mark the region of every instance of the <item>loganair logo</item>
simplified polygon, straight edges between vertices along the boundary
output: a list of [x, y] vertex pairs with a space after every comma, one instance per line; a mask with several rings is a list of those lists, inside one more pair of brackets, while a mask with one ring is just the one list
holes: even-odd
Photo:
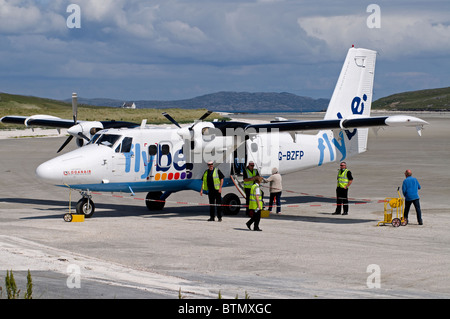
[[[320, 152], [318, 167], [323, 164], [325, 154], [325, 150], [328, 149], [330, 156], [330, 161], [334, 161], [335, 156], [332, 144], [337, 148], [342, 155], [340, 162], [346, 158], [346, 148], [344, 136], [342, 130], [339, 134], [339, 139], [341, 143], [335, 138], [330, 138], [332, 137], [325, 133], [318, 140], [318, 148]], [[365, 102], [367, 102], [368, 97], [365, 93], [362, 97], [354, 97], [351, 103], [350, 107], [353, 114], [363, 114], [365, 106]], [[345, 133], [349, 141], [352, 139], [357, 132], [357, 128], [352, 130], [353, 131], [345, 130]], [[343, 118], [342, 114], [338, 111], [337, 116], [339, 119]]]
[[[152, 145], [148, 148], [146, 143], [142, 148], [140, 143], [131, 145], [131, 152], [124, 153], [125, 157], [125, 173], [129, 173], [133, 170], [136, 174], [141, 171], [142, 165], [144, 168], [144, 173], [139, 177], [142, 179], [150, 179], [151, 173], [154, 173], [154, 180], [158, 181], [171, 180], [183, 180], [192, 178], [192, 173], [193, 163], [186, 163], [185, 160], [182, 149], [177, 150], [172, 154], [168, 145]], [[154, 171], [152, 172], [153, 167], [154, 167]]]

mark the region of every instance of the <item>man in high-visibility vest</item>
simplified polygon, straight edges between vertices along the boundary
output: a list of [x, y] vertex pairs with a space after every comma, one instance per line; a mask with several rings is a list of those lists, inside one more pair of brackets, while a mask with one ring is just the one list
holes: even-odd
[[348, 215], [348, 189], [352, 183], [353, 179], [351, 172], [347, 168], [346, 162], [341, 162], [337, 177], [336, 200], [336, 204], [337, 204], [335, 212], [331, 215], [341, 215], [341, 208], [343, 205], [343, 211], [342, 215]]
[[215, 211], [217, 211], [218, 222], [222, 221], [222, 210], [221, 206], [222, 202], [221, 194], [224, 177], [223, 173], [217, 168], [214, 168], [213, 162], [209, 161], [207, 164], [209, 168], [204, 172], [202, 180], [202, 188], [200, 194], [202, 197], [203, 191], [207, 191], [210, 207], [210, 219], [207, 221], [215, 221]]
[[249, 161], [249, 163], [243, 173], [244, 187], [244, 189], [246, 197], [246, 214], [248, 217], [249, 213], [249, 205], [250, 191], [253, 184], [256, 176], [260, 176], [258, 170], [254, 167], [255, 165], [253, 161]]
[[247, 227], [251, 230], [251, 226], [254, 222], [254, 231], [262, 231], [259, 227], [261, 216], [261, 212], [263, 205], [261, 193], [260, 186], [262, 179], [262, 177], [258, 176], [254, 180], [255, 182], [251, 188], [249, 199], [249, 209], [252, 214], [253, 212], [251, 219], [246, 223]]

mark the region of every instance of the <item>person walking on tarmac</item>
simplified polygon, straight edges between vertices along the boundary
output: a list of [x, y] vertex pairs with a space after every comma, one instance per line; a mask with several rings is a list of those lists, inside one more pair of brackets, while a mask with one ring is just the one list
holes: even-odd
[[335, 212], [331, 215], [341, 215], [341, 208], [343, 205], [343, 211], [342, 215], [348, 215], [348, 187], [353, 183], [353, 178], [351, 172], [347, 168], [346, 162], [341, 162], [337, 177], [336, 200], [336, 204], [337, 204]]
[[252, 185], [249, 198], [250, 200], [249, 206], [249, 210], [253, 213], [251, 219], [246, 223], [247, 227], [251, 230], [251, 226], [254, 222], [254, 231], [263, 231], [259, 227], [261, 216], [261, 212], [263, 205], [261, 193], [260, 186], [262, 179], [263, 178], [257, 175], [254, 179], [256, 183]]
[[244, 189], [246, 197], [246, 215], [249, 216], [249, 205], [250, 191], [253, 184], [254, 186], [254, 181], [256, 176], [260, 176], [258, 170], [253, 166], [255, 166], [253, 161], [249, 161], [247, 168], [245, 169], [243, 173]]
[[207, 221], [215, 221], [215, 211], [217, 211], [218, 222], [222, 221], [222, 206], [221, 208], [222, 200], [221, 195], [224, 176], [222, 172], [218, 168], [214, 168], [213, 162], [209, 161], [207, 164], [209, 168], [204, 172], [202, 180], [203, 180], [202, 187], [200, 194], [202, 197], [203, 191], [207, 191], [210, 207], [210, 217]]

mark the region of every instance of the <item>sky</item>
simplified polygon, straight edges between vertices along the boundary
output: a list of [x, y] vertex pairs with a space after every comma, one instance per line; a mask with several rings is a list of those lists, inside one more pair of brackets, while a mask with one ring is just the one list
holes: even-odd
[[139, 100], [170, 100], [185, 99], [221, 91], [252, 92], [287, 92], [315, 98], [330, 98], [334, 88], [348, 49], [353, 45], [378, 51], [375, 74], [374, 99], [401, 92], [450, 86], [450, 0], [417, 1], [413, 0], [323, 0], [173, 0], [151, 1], [123, 0], [0, 0], [0, 92], [58, 99], [70, 98], [73, 91], [86, 98], [110, 98], [130, 101]]

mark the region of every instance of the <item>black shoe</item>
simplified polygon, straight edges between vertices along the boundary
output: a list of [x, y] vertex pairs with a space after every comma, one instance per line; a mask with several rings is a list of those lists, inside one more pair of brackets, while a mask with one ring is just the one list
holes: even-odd
[[247, 222], [246, 224], [249, 230], [251, 230], [251, 224], [250, 224]]
[[255, 228], [257, 229], [254, 229], [254, 231], [261, 231], [263, 230], [259, 228]]
[[214, 221], [214, 218], [211, 218], [206, 221]]
[[346, 212], [342, 213], [342, 215], [349, 215], [347, 214], [349, 213]]
[[424, 222], [420, 221], [419, 220], [418, 225], [423, 225], [423, 223]]
[[218, 218], [218, 222], [221, 222], [222, 220], [222, 218]]
[[335, 212], [333, 213], [331, 214], [333, 215], [340, 215], [340, 213]]

